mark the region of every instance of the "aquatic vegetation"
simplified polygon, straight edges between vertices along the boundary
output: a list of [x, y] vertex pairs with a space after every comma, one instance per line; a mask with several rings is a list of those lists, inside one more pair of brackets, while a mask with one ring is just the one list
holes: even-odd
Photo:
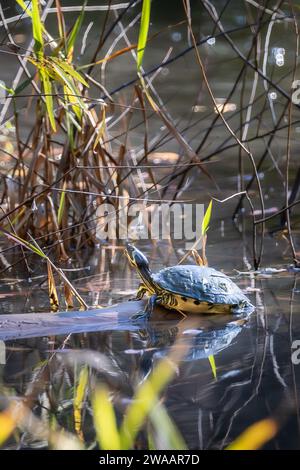
[[[157, 445], [165, 445], [169, 448], [182, 450], [187, 447], [182, 437], [163, 406], [163, 396], [164, 390], [176, 373], [177, 367], [189, 350], [189, 341], [184, 340], [180, 334], [166, 357], [161, 359], [146, 378], [139, 378], [137, 383], [133, 385], [133, 396], [126, 399], [128, 403], [119, 427], [116, 412], [121, 404], [120, 398], [125, 393], [126, 385], [122, 372], [113, 364], [111, 357], [98, 353], [95, 360], [95, 352], [86, 350], [85, 354], [79, 353], [85, 365], [80, 367], [79, 358], [76, 352], [59, 350], [53, 352], [49, 359], [38, 365], [33, 372], [30, 387], [23, 398], [15, 399], [11, 390], [4, 391], [7, 405], [4, 411], [0, 412], [1, 431], [0, 436], [0, 446], [7, 448], [20, 439], [27, 441], [29, 448], [35, 440], [45, 447], [58, 449], [69, 448], [95, 448], [97, 442], [100, 449], [129, 449], [140, 447], [139, 440], [140, 433], [146, 433], [147, 439]], [[66, 375], [69, 380], [64, 384], [66, 391], [61, 389], [60, 374]], [[66, 412], [73, 406], [73, 425], [66, 416]], [[32, 410], [41, 406], [43, 410], [37, 417]], [[51, 384], [44, 380], [45, 374], [51, 374]], [[62, 403], [59, 398], [63, 391], [66, 397]], [[91, 428], [94, 428], [94, 437], [91, 439]], [[92, 419], [92, 426], [85, 423]]]
[[[70, 20], [64, 2], [56, 1], [55, 8], [44, 6], [35, 0], [30, 8], [23, 0], [17, 0], [23, 12], [16, 20], [21, 22], [26, 16], [31, 30], [32, 41], [26, 48], [17, 44], [10, 29], [12, 20], [2, 12], [1, 23], [9, 39], [6, 52], [21, 63], [17, 77], [0, 84], [7, 94], [0, 120], [9, 142], [1, 147], [1, 158], [5, 159], [1, 223], [6, 230], [12, 222], [16, 235], [30, 242], [28, 234], [41, 242], [44, 248], [56, 249], [62, 259], [69, 258], [74, 250], [98, 245], [97, 227], [107, 224], [97, 213], [97, 208], [104, 203], [112, 204], [118, 214], [120, 200], [127, 206], [133, 201], [173, 201], [186, 192], [185, 185], [197, 176], [208, 192], [225, 204], [240, 199], [233, 215], [235, 221], [245, 220], [245, 229], [252, 230], [252, 263], [255, 269], [261, 264], [266, 228], [275, 229], [290, 247], [293, 261], [297, 265], [297, 231], [293, 223], [300, 178], [291, 176], [291, 142], [292, 114], [287, 125], [282, 124], [286, 111], [275, 117], [276, 98], [266, 106], [258, 107], [263, 95], [258, 94], [258, 80], [262, 81], [267, 97], [273, 88], [286, 102], [285, 110], [292, 99], [277, 82], [268, 75], [267, 59], [265, 55], [263, 71], [255, 68], [254, 32], [249, 32], [250, 26], [245, 22], [234, 30], [254, 37], [246, 58], [236, 46], [214, 11], [205, 3], [200, 13], [194, 12], [186, 1], [181, 21], [158, 30], [150, 22], [150, 13], [155, 18], [156, 6], [145, 0], [134, 7], [132, 1], [123, 7], [103, 7], [103, 30], [99, 32], [96, 47], [87, 49], [87, 42], [93, 28], [93, 22], [86, 24], [88, 14], [100, 8], [84, 3], [78, 11], [78, 16]], [[216, 49], [221, 39], [228, 43], [242, 64], [242, 71], [237, 77], [227, 98], [215, 96], [203, 66], [201, 72], [213, 105], [213, 112], [204, 116], [210, 121], [202, 128], [203, 116], [186, 127], [177, 125], [153, 81], [182, 56], [196, 51], [195, 71], [203, 65], [202, 49], [205, 43]], [[262, 174], [277, 131], [286, 130], [288, 146], [287, 166], [270, 163], [276, 178], [286, 170], [281, 207], [276, 204], [270, 215], [264, 201], [272, 196], [262, 182]], [[176, 29], [188, 29], [189, 47], [177, 54], [168, 52], [162, 62], [149, 70], [144, 69], [145, 58], [151, 58], [152, 44], [159, 44], [160, 37]], [[218, 189], [222, 181], [209, 163], [228, 150], [237, 157], [238, 172], [234, 172], [239, 190], [225, 198], [219, 198]], [[124, 64], [131, 54], [135, 62], [137, 77], [114, 88], [109, 87], [115, 65]], [[254, 71], [255, 81], [249, 103], [243, 91], [242, 105], [225, 112], [226, 104], [235, 104], [237, 87], [244, 82], [247, 68]], [[211, 24], [220, 31], [199, 41], [191, 18], [207, 14], [207, 25]], [[161, 149], [167, 154], [175, 144], [179, 150], [179, 160], [163, 166], [150, 163], [150, 156]], [[208, 139], [213, 144], [222, 123], [230, 135], [212, 149], [204, 149]], [[249, 134], [249, 125], [262, 120], [270, 126], [264, 133]], [[265, 140], [265, 146], [261, 154], [255, 155], [248, 151], [248, 145]], [[139, 25], [133, 41], [127, 30], [126, 19], [129, 12], [134, 14], [129, 25]], [[24, 106], [30, 109], [30, 119], [25, 131]], [[139, 144], [133, 145], [136, 128], [142, 137]], [[201, 135], [188, 139], [196, 125]], [[262, 26], [268, 21], [257, 6]], [[284, 23], [289, 14], [286, 10], [278, 19]], [[235, 129], [232, 123], [240, 115], [240, 126]], [[273, 124], [267, 118], [271, 111]], [[199, 105], [204, 112], [209, 106]], [[275, 227], [271, 224], [278, 221], [280, 226]], [[120, 28], [115, 39], [111, 36]], [[221, 101], [222, 107], [215, 106]]]

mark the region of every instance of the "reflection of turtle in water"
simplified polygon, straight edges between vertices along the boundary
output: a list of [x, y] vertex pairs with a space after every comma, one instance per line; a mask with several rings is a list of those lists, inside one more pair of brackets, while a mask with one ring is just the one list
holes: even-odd
[[186, 313], [232, 313], [236, 314], [245, 313], [251, 313], [254, 307], [236, 284], [226, 275], [212, 268], [192, 265], [180, 265], [163, 269], [156, 273], [151, 272], [148, 261], [144, 254], [132, 245], [128, 244], [125, 253], [131, 265], [137, 269], [142, 281], [138, 290], [136, 298], [139, 300], [147, 293], [150, 297], [146, 309], [134, 317], [141, 318], [145, 317], [149, 318], [153, 310], [155, 304], [157, 303], [169, 309], [173, 309], [178, 311], [185, 316]]
[[[219, 325], [214, 324], [209, 328], [199, 329], [195, 329], [183, 331], [183, 336], [190, 345], [188, 352], [183, 360], [188, 361], [203, 359], [216, 354], [228, 347], [241, 331], [247, 320], [238, 320]], [[147, 341], [147, 348], [153, 348], [151, 356], [159, 357], [167, 355], [169, 349], [175, 341], [179, 330], [177, 326], [170, 328], [156, 328], [150, 327], [144, 330], [140, 330], [140, 338]]]

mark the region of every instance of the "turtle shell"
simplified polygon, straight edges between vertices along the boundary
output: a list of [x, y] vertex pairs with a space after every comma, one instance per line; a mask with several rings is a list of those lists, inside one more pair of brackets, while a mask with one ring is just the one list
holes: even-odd
[[165, 290], [169, 292], [197, 300], [201, 302], [207, 302], [211, 304], [219, 304], [230, 305], [244, 308], [248, 306], [253, 308], [251, 303], [238, 286], [227, 276], [223, 273], [212, 268], [190, 265], [181, 265], [165, 268], [153, 275], [154, 281]]

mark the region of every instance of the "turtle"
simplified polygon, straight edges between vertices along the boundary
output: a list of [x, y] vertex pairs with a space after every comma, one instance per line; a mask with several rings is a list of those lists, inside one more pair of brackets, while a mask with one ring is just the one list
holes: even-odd
[[195, 265], [180, 265], [164, 268], [154, 274], [150, 269], [148, 259], [141, 251], [131, 244], [127, 244], [125, 252], [131, 266], [137, 269], [139, 275], [142, 281], [133, 300], [141, 300], [146, 293], [149, 297], [147, 304], [144, 310], [133, 316], [134, 319], [149, 319], [156, 303], [168, 309], [175, 310], [182, 314], [185, 318], [189, 313], [198, 314], [202, 313], [213, 314], [217, 313], [224, 314], [238, 314], [251, 313], [254, 309], [254, 307], [238, 286], [226, 275], [211, 267]]

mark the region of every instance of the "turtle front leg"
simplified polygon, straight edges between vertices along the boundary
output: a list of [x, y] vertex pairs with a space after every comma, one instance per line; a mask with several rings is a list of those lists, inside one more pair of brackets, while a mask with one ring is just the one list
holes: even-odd
[[141, 284], [138, 289], [135, 297], [134, 298], [130, 298], [129, 301], [135, 301], [142, 300], [144, 296], [147, 292], [147, 288], [142, 284]]
[[144, 319], [148, 320], [153, 312], [154, 307], [156, 303], [157, 298], [157, 294], [153, 294], [148, 300], [147, 304], [144, 310], [135, 314], [132, 316], [132, 320], [136, 321], [137, 320]]

